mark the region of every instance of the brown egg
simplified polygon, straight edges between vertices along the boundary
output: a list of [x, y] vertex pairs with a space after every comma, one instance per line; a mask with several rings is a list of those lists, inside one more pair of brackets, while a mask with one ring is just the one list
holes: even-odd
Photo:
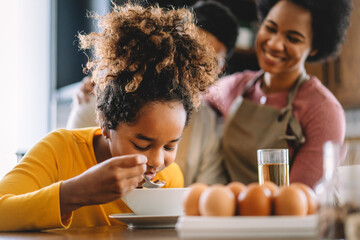
[[274, 212], [273, 202], [273, 198], [276, 192], [280, 190], [279, 189], [278, 184], [277, 186], [274, 182], [268, 181], [263, 181], [265, 182], [261, 185], [264, 187], [267, 187], [271, 192], [271, 215], [272, 215], [276, 214]]
[[238, 196], [242, 190], [243, 191], [246, 187], [246, 185], [240, 182], [239, 182], [233, 181], [235, 182], [231, 182], [225, 187], [228, 187], [233, 193], [236, 199], [238, 198]]
[[202, 193], [202, 192], [209, 186], [203, 183], [195, 183], [191, 185], [190, 185], [188, 190], [185, 194], [183, 198], [183, 204], [185, 215], [192, 216], [196, 216], [200, 215], [199, 208], [199, 200]]
[[276, 191], [277, 192], [279, 189], [279, 188], [274, 182], [268, 181], [263, 181], [265, 182], [261, 185], [265, 187], [266, 187], [270, 190], [272, 195], [274, 195]]
[[235, 198], [234, 200], [235, 202], [236, 209], [235, 211], [237, 215], [239, 212], [238, 206], [237, 202], [238, 196], [244, 189], [245, 191], [246, 185], [240, 182], [237, 182], [235, 181], [233, 182], [228, 183], [226, 187], [230, 189], [233, 193]]
[[298, 182], [294, 183], [292, 183], [291, 186], [295, 186], [302, 190], [305, 194], [307, 198], [308, 207], [308, 211], [307, 214], [315, 214], [317, 210], [318, 206], [318, 200], [316, 195], [314, 191], [308, 186], [302, 183]]
[[271, 214], [271, 191], [266, 187], [261, 186], [257, 183], [253, 183], [248, 185], [246, 189], [239, 194], [238, 199], [238, 203], [239, 215], [244, 216], [267, 216]]
[[234, 195], [231, 190], [223, 185], [217, 184], [204, 189], [206, 190], [201, 194], [199, 204], [200, 215], [205, 216], [231, 216], [235, 215], [235, 199]]
[[293, 186], [282, 186], [279, 190], [274, 196], [274, 209], [275, 215], [289, 215], [304, 216], [307, 214], [308, 208], [307, 203], [307, 199], [305, 193], [297, 187]]

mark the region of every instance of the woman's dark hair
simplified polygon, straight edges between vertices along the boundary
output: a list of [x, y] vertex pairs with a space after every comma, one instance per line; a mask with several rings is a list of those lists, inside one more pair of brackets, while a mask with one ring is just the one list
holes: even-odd
[[218, 2], [209, 0], [210, 1], [199, 1], [192, 6], [196, 18], [196, 22], [199, 27], [215, 36], [216, 38], [226, 46], [227, 50], [226, 58], [229, 59], [233, 53], [235, 46], [236, 41], [238, 34], [238, 23], [237, 19], [228, 7]]
[[[312, 48], [319, 51], [313, 56], [308, 56], [307, 61], [311, 62], [323, 60], [336, 54], [344, 40], [346, 30], [349, 24], [349, 19], [352, 8], [351, 0], [287, 0], [308, 10], [311, 12], [312, 20], [312, 25], [313, 39]], [[272, 7], [281, 0], [258, 0], [257, 3], [260, 22], [264, 20]]]
[[97, 98], [97, 113], [101, 126], [106, 129], [116, 129], [119, 123], [135, 123], [138, 119], [140, 110], [146, 105], [155, 102], [181, 102], [187, 114], [187, 123], [193, 107], [199, 104], [199, 94], [205, 91], [209, 85], [215, 81], [218, 73], [216, 59], [214, 51], [199, 35], [191, 12], [186, 9], [168, 10], [162, 9], [157, 6], [151, 7], [143, 7], [131, 3], [120, 6], [114, 5], [112, 11], [104, 16], [92, 16], [99, 19], [99, 27], [103, 30], [98, 33], [91, 33], [87, 35], [79, 35], [81, 49], [93, 49], [94, 58], [89, 60], [86, 70], [92, 71], [92, 79], [95, 84], [95, 94]]

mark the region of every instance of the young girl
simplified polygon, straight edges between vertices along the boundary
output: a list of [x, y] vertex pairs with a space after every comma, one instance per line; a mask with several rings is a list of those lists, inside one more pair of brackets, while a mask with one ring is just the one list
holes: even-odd
[[114, 6], [113, 11], [98, 19], [102, 32], [79, 36], [82, 49], [94, 49], [94, 58], [86, 65], [92, 73], [97, 101], [97, 112], [100, 128], [91, 128], [75, 130], [56, 130], [49, 134], [32, 148], [15, 168], [4, 177], [0, 184], [0, 231], [9, 231], [110, 225], [118, 223], [108, 218], [109, 214], [130, 212], [129, 208], [119, 199], [143, 183], [143, 173], [151, 179], [166, 181], [165, 187], [183, 187], [183, 177], [178, 166], [174, 162], [178, 143], [193, 108], [198, 102], [198, 94], [204, 91], [215, 79], [218, 70], [214, 50], [199, 38], [191, 13], [184, 9], [166, 11], [157, 7], [147, 8], [130, 4], [122, 6]]

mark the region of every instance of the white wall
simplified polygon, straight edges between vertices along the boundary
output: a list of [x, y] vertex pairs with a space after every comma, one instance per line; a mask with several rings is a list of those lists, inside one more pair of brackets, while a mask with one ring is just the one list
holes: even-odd
[[20, 0], [20, 30], [19, 37], [20, 41], [19, 48], [19, 89], [18, 87], [19, 103], [18, 107], [19, 115], [19, 123], [18, 148], [27, 150], [49, 131], [49, 117], [50, 87], [50, 23], [50, 0]]
[[15, 155], [17, 143], [17, 137], [18, 131], [17, 127], [18, 113], [17, 109], [18, 95], [17, 89], [18, 89], [18, 42], [18, 15], [19, 1], [16, 0], [12, 1], [4, 1], [0, 0], [0, 9], [2, 9], [0, 16], [0, 27], [1, 31], [0, 44], [0, 51], [1, 55], [0, 60], [0, 80], [1, 84], [0, 93], [1, 114], [0, 121], [1, 132], [0, 143], [0, 177], [16, 163], [16, 155]]
[[1, 57], [0, 60], [0, 76], [1, 82], [0, 95], [1, 111], [0, 124], [1, 128], [0, 149], [0, 178], [16, 164], [16, 151], [21, 150], [27, 150], [49, 131], [49, 120], [50, 78], [50, 0], [14, 0], [8, 1], [0, 0], [0, 27], [1, 31], [0, 46]]

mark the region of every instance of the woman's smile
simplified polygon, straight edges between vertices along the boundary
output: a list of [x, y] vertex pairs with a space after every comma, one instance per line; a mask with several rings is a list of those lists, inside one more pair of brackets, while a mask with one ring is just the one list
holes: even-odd
[[272, 54], [271, 52], [264, 50], [263, 49], [263, 54], [264, 62], [265, 60], [268, 64], [273, 65], [284, 62], [285, 60], [286, 62], [286, 58], [276, 54]]

